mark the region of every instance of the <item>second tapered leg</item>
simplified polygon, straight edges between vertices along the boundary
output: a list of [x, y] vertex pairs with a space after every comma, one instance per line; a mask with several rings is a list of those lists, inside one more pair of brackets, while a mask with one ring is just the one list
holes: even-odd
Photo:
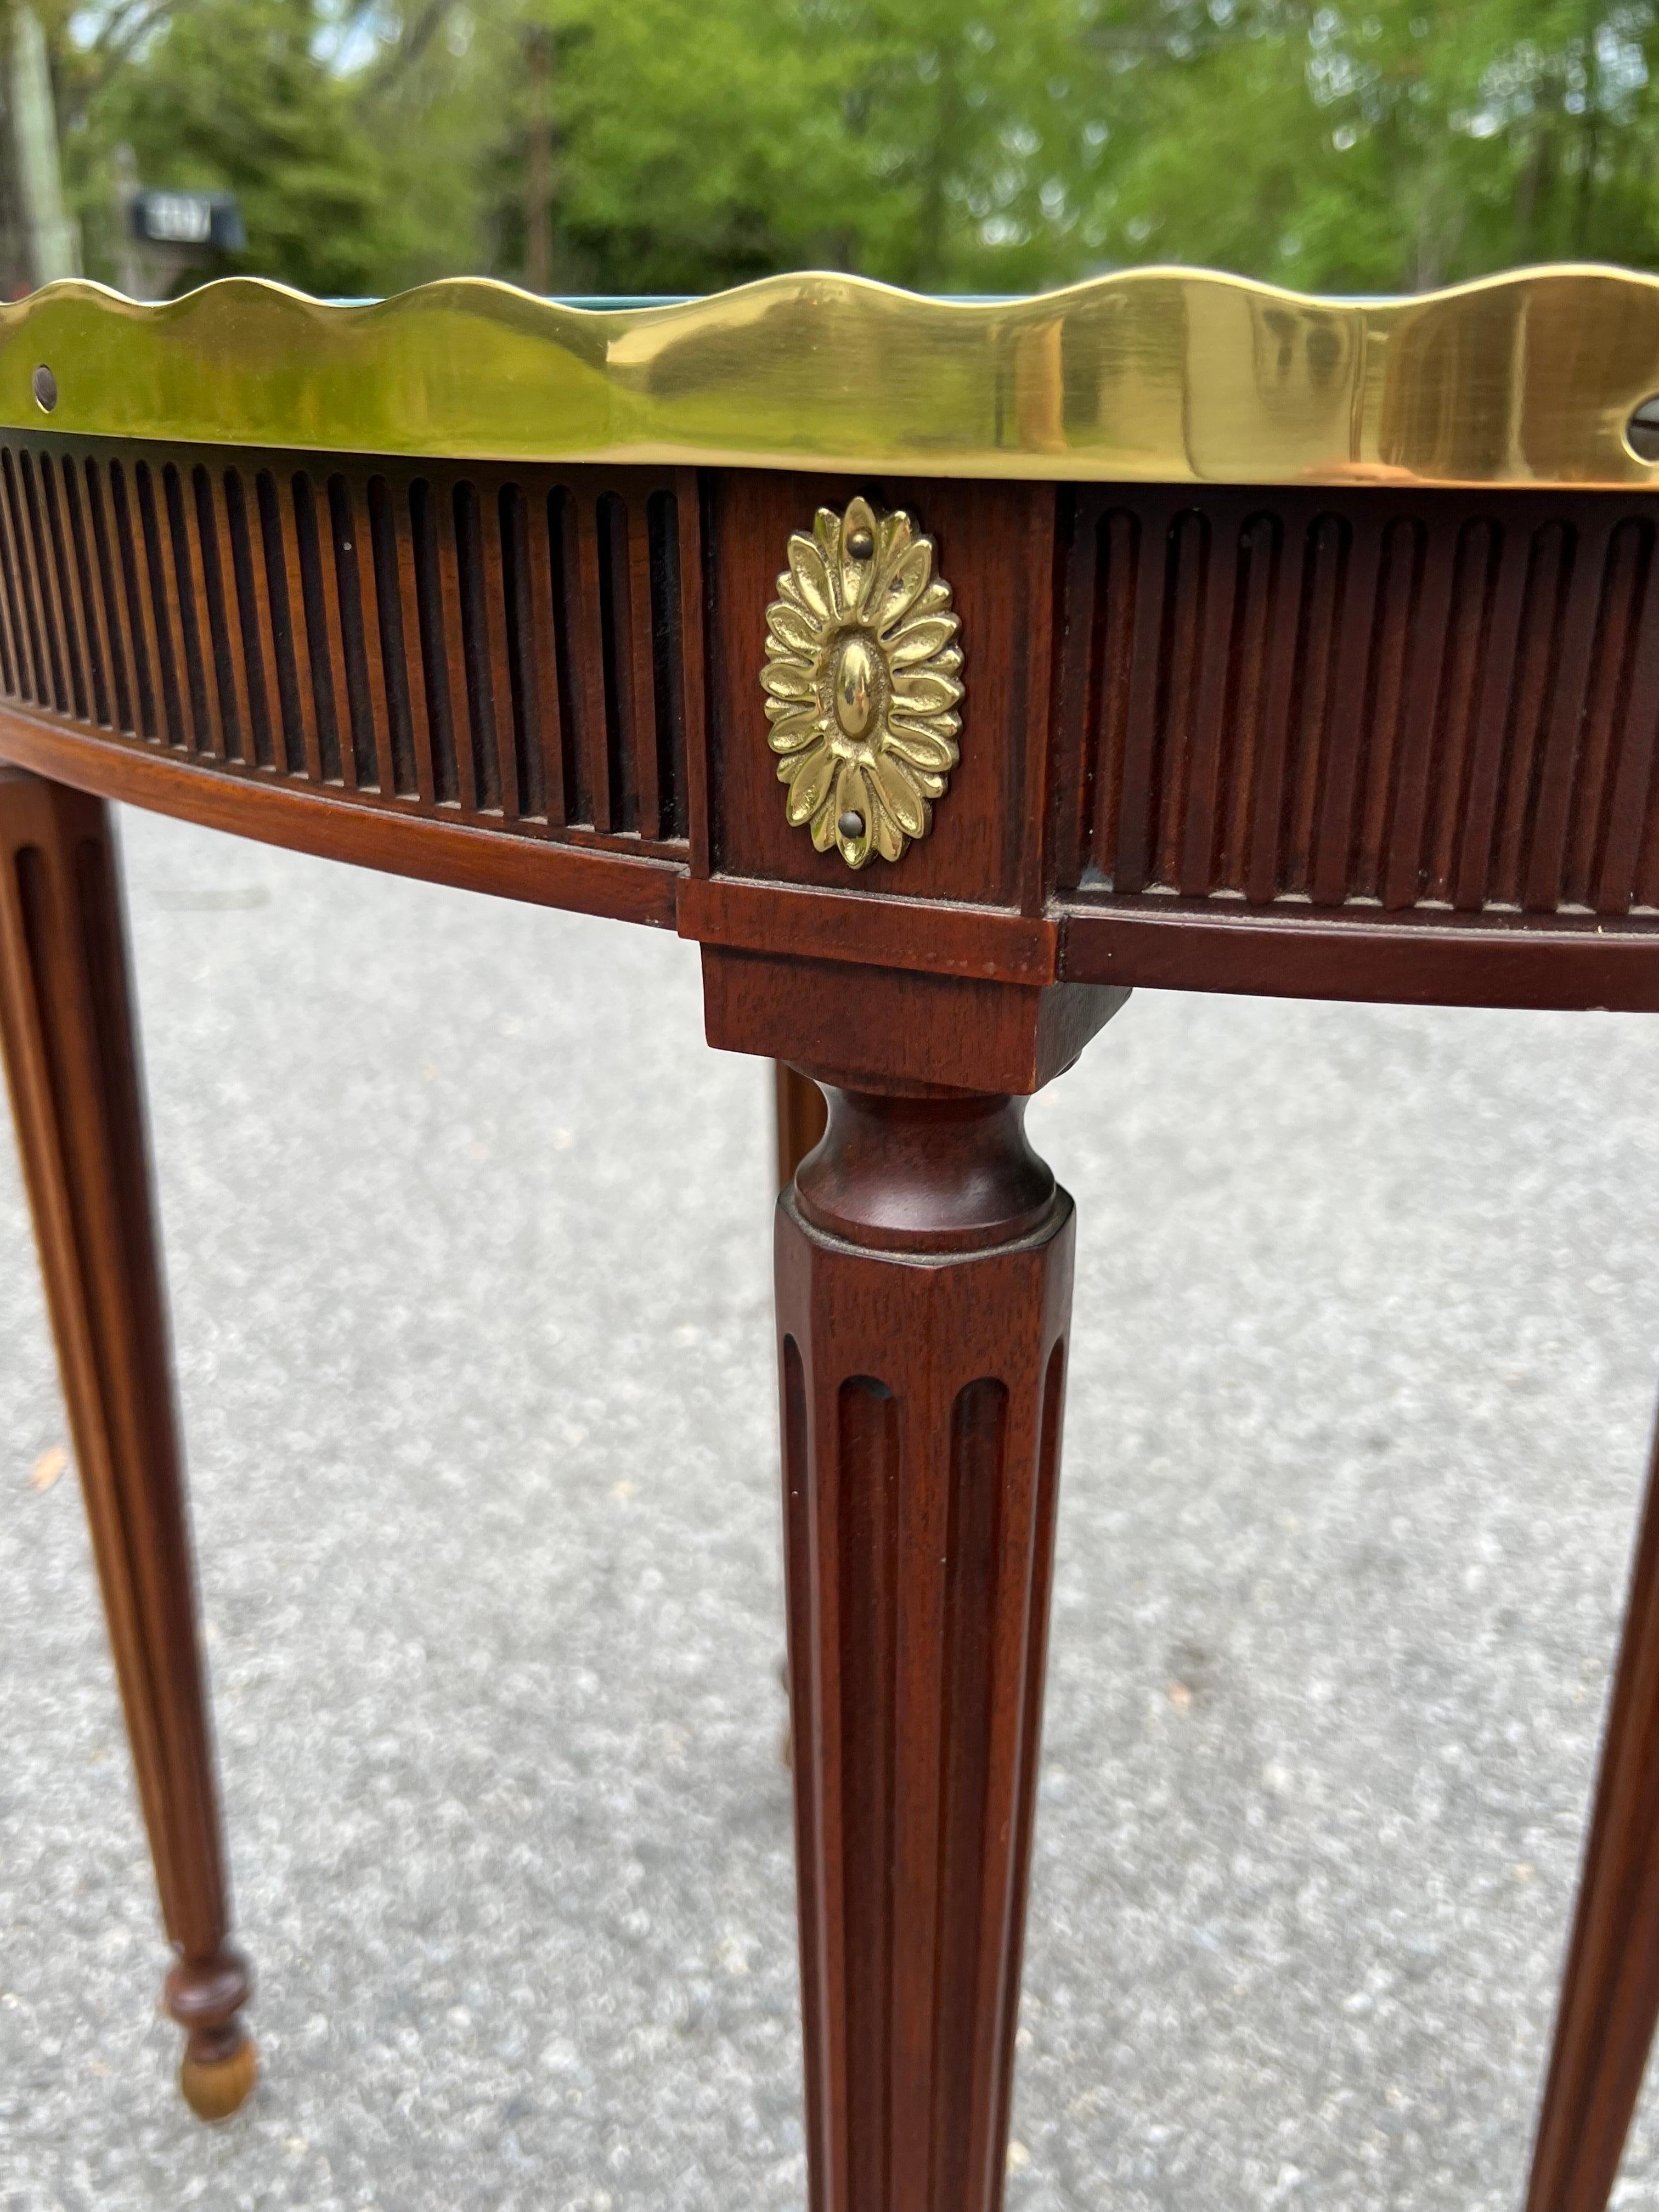
[[1000, 1097], [884, 1097], [832, 1091], [829, 1135], [779, 1203], [777, 1267], [811, 2198], [815, 2212], [996, 2212], [1005, 2166], [1042, 1682], [1073, 1249], [1073, 1207], [1022, 1137], [1022, 1103]]
[[1571, 1941], [1559, 2005], [1550, 2064], [1534, 2148], [1527, 2212], [1602, 2212], [1613, 2191], [1659, 2015], [1659, 1451], [1656, 1445], [1609, 1710]]
[[131, 1011], [117, 860], [105, 806], [79, 793], [0, 764], [0, 1031], [71, 1427], [166, 1927], [178, 1955], [166, 1984], [167, 2007], [187, 2033], [181, 2086], [203, 2118], [222, 2118], [243, 2101], [254, 2080], [254, 2053], [238, 2016], [249, 1989], [246, 1969], [228, 1941], [228, 1911], [213, 1761], [195, 1626], [194, 1587]]

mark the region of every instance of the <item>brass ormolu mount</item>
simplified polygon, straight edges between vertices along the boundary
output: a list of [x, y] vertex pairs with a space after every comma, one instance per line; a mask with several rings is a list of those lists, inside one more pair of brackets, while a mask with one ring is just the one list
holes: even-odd
[[880, 516], [860, 496], [841, 515], [820, 507], [811, 533], [795, 532], [768, 617], [769, 657], [760, 677], [790, 823], [809, 828], [817, 850], [837, 849], [850, 868], [861, 869], [874, 854], [893, 863], [932, 826], [932, 803], [943, 797], [959, 753], [962, 658], [950, 586], [934, 574], [934, 544], [902, 510]]

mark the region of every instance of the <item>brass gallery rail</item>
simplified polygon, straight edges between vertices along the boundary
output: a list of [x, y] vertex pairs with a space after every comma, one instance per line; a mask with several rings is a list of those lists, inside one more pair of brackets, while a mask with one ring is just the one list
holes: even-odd
[[[1023, 1100], [1073, 1062], [1136, 985], [1470, 1005], [1659, 1008], [1659, 574], [1650, 464], [1626, 426], [1659, 385], [1659, 284], [1608, 270], [1534, 271], [1419, 302], [1320, 303], [1194, 272], [1142, 272], [1035, 302], [933, 304], [834, 276], [788, 279], [678, 308], [587, 314], [486, 285], [447, 285], [374, 308], [330, 308], [242, 282], [153, 310], [70, 284], [0, 316], [0, 1026], [167, 1929], [191, 2101], [228, 2112], [252, 2084], [246, 1972], [229, 1942], [113, 854], [103, 801], [112, 797], [341, 859], [667, 927], [702, 941], [710, 1041], [792, 1064], [828, 1092], [829, 1128], [780, 1199], [776, 1256], [811, 2201], [824, 2212], [995, 2211], [1006, 2148], [1069, 1319], [1072, 1206], [1022, 1135]], [[1611, 2190], [1659, 2005], [1659, 1528], [1650, 1513], [1638, 1559], [1534, 2165], [1528, 2212], [1599, 2212]], [[793, 1169], [814, 1117], [797, 1076], [780, 1120]]]

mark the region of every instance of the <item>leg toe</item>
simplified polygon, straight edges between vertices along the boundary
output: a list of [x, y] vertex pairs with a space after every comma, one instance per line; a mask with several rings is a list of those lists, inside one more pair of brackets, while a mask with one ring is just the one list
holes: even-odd
[[234, 2051], [221, 2057], [203, 2059], [186, 2055], [180, 2068], [180, 2086], [186, 2102], [198, 2118], [214, 2123], [228, 2118], [242, 2106], [255, 2085], [258, 2071], [257, 2054], [252, 2039], [244, 2035]]

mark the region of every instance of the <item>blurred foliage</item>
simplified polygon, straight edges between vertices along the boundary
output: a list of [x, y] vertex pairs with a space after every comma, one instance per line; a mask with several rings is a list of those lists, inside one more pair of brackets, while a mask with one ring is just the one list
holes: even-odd
[[1269, 0], [99, 0], [50, 21], [67, 177], [94, 274], [114, 274], [112, 154], [131, 143], [144, 184], [225, 186], [240, 195], [250, 243], [238, 264], [334, 295], [382, 292], [442, 272], [524, 273], [532, 30], [551, 33], [553, 284], [564, 291], [699, 291], [783, 267], [835, 265], [927, 289], [1022, 290], [1147, 259], [1209, 263], [1310, 289], [1407, 290], [1532, 259], [1588, 256], [1659, 268], [1659, 33], [1655, 6], [1547, 0], [1377, 0], [1350, 8]]

